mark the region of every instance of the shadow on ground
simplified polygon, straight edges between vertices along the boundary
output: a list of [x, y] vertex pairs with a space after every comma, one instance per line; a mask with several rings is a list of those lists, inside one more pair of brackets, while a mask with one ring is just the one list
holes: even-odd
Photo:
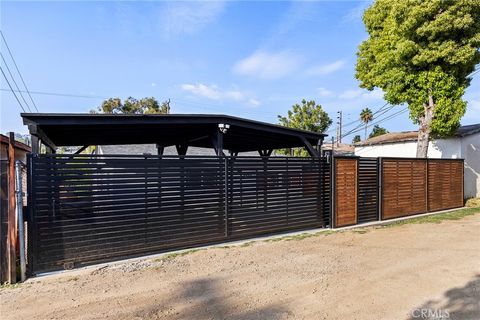
[[464, 286], [450, 289], [444, 293], [444, 296], [438, 300], [430, 300], [411, 311], [409, 320], [430, 319], [470, 320], [476, 320], [480, 319], [480, 274], [478, 274]]
[[228, 288], [228, 290], [223, 289], [218, 279], [210, 278], [181, 283], [169, 299], [157, 300], [152, 296], [152, 301], [155, 303], [146, 302], [144, 306], [129, 314], [123, 314], [129, 319], [231, 319], [235, 320], [248, 319], [285, 319], [293, 316], [285, 307], [278, 304], [272, 304], [260, 307], [253, 301], [258, 298], [252, 295], [251, 299], [252, 303], [234, 304], [232, 301], [240, 288]]

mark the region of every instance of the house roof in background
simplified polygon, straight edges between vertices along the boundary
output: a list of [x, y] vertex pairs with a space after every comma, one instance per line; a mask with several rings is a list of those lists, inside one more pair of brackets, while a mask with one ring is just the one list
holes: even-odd
[[[353, 153], [354, 151], [354, 146], [350, 144], [338, 143], [340, 144], [334, 143], [333, 149], [338, 152], [345, 153]], [[330, 143], [325, 143], [322, 147], [323, 150], [332, 150], [332, 144]]]
[[273, 124], [225, 115], [195, 114], [155, 114], [143, 115], [91, 114], [56, 114], [22, 113], [24, 124], [35, 127], [45, 135], [56, 146], [110, 145], [133, 144], [159, 144], [165, 146], [169, 146], [177, 144], [188, 144], [189, 146], [211, 148], [212, 146], [211, 136], [217, 132], [219, 124], [229, 124], [230, 128], [223, 138], [224, 149], [237, 152], [254, 151], [261, 149], [274, 149], [298, 147], [304, 146], [303, 139], [314, 145], [325, 137], [325, 134], [289, 128]]
[[458, 129], [456, 135], [461, 137], [473, 134], [480, 132], [480, 122], [479, 124], [475, 124], [462, 126]]
[[[138, 144], [134, 145], [98, 145], [101, 154], [129, 154], [140, 155], [144, 154], [157, 155], [158, 151], [156, 145], [152, 144]], [[187, 151], [187, 155], [200, 156], [216, 156], [214, 149], [209, 148], [189, 147]], [[164, 147], [163, 155], [178, 155], [176, 148], [174, 146]], [[247, 152], [240, 155], [254, 156], [258, 156], [258, 152]]]
[[[31, 152], [31, 147], [19, 141], [15, 141], [14, 146], [17, 149], [23, 150], [27, 152]], [[1, 134], [0, 135], [0, 143], [8, 145], [10, 140], [8, 136]]]
[[418, 132], [414, 131], [407, 131], [405, 132], [393, 132], [387, 133], [382, 135], [367, 139], [366, 141], [362, 141], [354, 144], [356, 146], [362, 146], [382, 144], [402, 142], [412, 141], [416, 141], [418, 137]]
[[[417, 141], [418, 137], [418, 131], [407, 131], [405, 132], [393, 132], [381, 135], [376, 137], [370, 138], [365, 141], [359, 142], [354, 145], [356, 146], [364, 146], [386, 144], [413, 141]], [[467, 125], [459, 127], [454, 137], [462, 137], [466, 136], [480, 132], [480, 124], [475, 124], [471, 125]]]

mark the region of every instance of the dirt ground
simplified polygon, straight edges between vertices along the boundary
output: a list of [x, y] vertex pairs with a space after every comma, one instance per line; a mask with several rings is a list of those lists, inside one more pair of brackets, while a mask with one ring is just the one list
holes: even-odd
[[410, 224], [386, 228], [379, 227], [323, 234], [302, 239], [250, 243], [246, 245], [207, 249], [181, 256], [124, 263], [100, 268], [91, 268], [30, 279], [19, 287], [0, 289], [1, 319], [248, 319], [423, 319], [421, 311], [437, 312], [439, 319], [480, 319], [480, 213], [460, 220], [443, 222], [439, 224]]

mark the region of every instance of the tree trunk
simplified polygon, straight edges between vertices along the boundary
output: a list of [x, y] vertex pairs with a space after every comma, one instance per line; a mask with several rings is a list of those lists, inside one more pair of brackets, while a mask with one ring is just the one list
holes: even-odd
[[426, 103], [424, 106], [424, 115], [419, 118], [420, 122], [418, 134], [417, 150], [416, 157], [419, 158], [427, 158], [428, 153], [429, 137], [431, 130], [431, 125], [433, 117], [434, 103], [432, 95], [430, 93], [429, 98], [428, 106]]
[[367, 138], [367, 124], [369, 123], [365, 123], [365, 132], [364, 139], [366, 142]]

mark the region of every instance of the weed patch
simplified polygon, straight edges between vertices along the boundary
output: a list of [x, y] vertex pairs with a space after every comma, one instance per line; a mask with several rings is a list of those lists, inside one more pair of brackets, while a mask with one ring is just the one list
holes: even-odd
[[187, 250], [180, 252], [175, 252], [168, 254], [165, 255], [160, 258], [153, 260], [156, 262], [169, 261], [175, 259], [175, 258], [183, 256], [194, 253], [201, 250], [202, 249], [190, 249], [192, 250]]
[[384, 228], [388, 228], [408, 224], [414, 224], [435, 223], [437, 224], [443, 221], [454, 220], [458, 220], [468, 216], [470, 216], [480, 212], [480, 207], [474, 208], [468, 208], [436, 214], [420, 217], [403, 220], [399, 221], [395, 221], [380, 227]]

